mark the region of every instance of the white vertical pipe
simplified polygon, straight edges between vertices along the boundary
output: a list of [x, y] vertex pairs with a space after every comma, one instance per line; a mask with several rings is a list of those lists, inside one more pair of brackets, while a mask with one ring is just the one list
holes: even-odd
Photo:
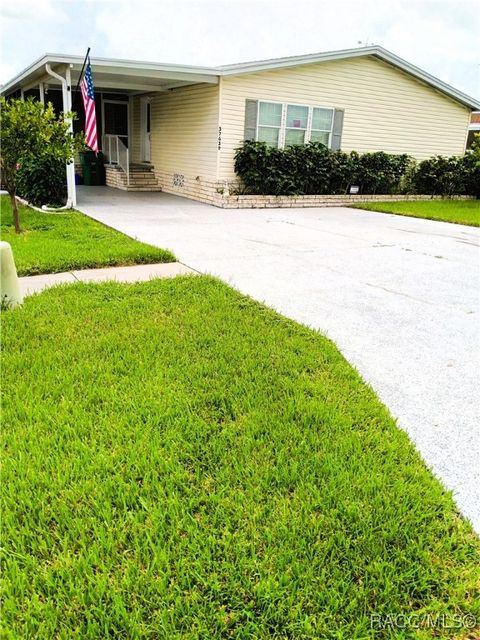
[[[61, 82], [62, 87], [63, 105], [63, 111], [66, 112], [71, 111], [71, 80], [70, 67], [67, 67], [66, 74], [66, 78], [64, 78], [52, 70], [48, 62], [45, 67], [47, 73]], [[67, 207], [72, 207], [76, 206], [76, 195], [75, 180], [74, 165], [72, 161], [71, 163], [66, 165], [67, 191], [68, 198], [67, 201]], [[73, 123], [71, 119], [65, 120], [69, 125], [68, 131], [73, 134]]]
[[[68, 197], [71, 202], [71, 206], [75, 207], [77, 203], [76, 195], [75, 174], [74, 157], [70, 163], [67, 166], [67, 185]], [[71, 76], [71, 70], [72, 64], [66, 67], [66, 89], [67, 109], [68, 113], [72, 111], [72, 99]], [[73, 137], [73, 119], [69, 118], [67, 121], [69, 125], [68, 130]]]

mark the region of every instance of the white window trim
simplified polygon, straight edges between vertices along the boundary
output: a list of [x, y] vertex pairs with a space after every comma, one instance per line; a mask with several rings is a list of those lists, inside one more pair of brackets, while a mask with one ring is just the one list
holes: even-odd
[[[311, 117], [310, 123], [309, 136], [308, 141], [312, 140], [311, 139], [311, 133], [312, 131], [325, 133], [329, 133], [328, 140], [328, 148], [331, 149], [332, 136], [333, 132], [335, 109], [330, 107], [320, 107], [315, 105], [310, 108], [310, 119]], [[324, 110], [328, 110], [332, 112], [331, 125], [330, 129], [317, 129], [312, 127], [313, 119], [313, 109], [318, 108]]]
[[[304, 131], [304, 143], [305, 145], [308, 141], [307, 137], [309, 136], [309, 124], [311, 124], [311, 115], [314, 109], [309, 106], [304, 104], [290, 103], [285, 103], [283, 106], [283, 110], [285, 114], [284, 139], [282, 148], [284, 148], [286, 139], [286, 132], [291, 130], [296, 131]], [[289, 127], [286, 125], [288, 113], [288, 106], [298, 107], [302, 107], [307, 108], [307, 123], [305, 128], [299, 127]]]
[[[256, 129], [255, 135], [255, 139], [258, 140], [259, 128], [269, 128], [279, 130], [278, 143], [278, 148], [281, 148], [281, 144], [283, 147], [283, 143], [281, 142], [282, 132], [284, 121], [284, 104], [278, 101], [274, 101], [258, 100], [257, 103]], [[259, 123], [260, 117], [260, 104], [278, 104], [282, 105], [282, 111], [280, 125], [281, 126], [265, 125]]]
[[[318, 105], [312, 105], [289, 102], [282, 102], [270, 100], [257, 100], [257, 112], [255, 137], [258, 142], [259, 127], [279, 130], [278, 143], [278, 148], [285, 148], [286, 130], [300, 130], [305, 132], [305, 140], [304, 144], [310, 143], [312, 131], [328, 133], [328, 148], [331, 148], [334, 120], [334, 108]], [[280, 126], [264, 125], [259, 123], [260, 115], [260, 104], [278, 104], [282, 105], [282, 113]], [[286, 123], [288, 106], [296, 106], [308, 108], [307, 123], [307, 128], [287, 127]], [[326, 129], [312, 129], [313, 113], [314, 108], [331, 111], [332, 113], [331, 126], [330, 130]]]

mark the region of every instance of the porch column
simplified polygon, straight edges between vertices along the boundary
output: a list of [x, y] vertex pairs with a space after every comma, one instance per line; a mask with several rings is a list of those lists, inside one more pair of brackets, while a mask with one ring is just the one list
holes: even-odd
[[[71, 206], [75, 207], [77, 203], [76, 196], [75, 173], [75, 169], [74, 158], [72, 158], [66, 169], [67, 173], [67, 185], [68, 197], [71, 202]], [[72, 99], [71, 76], [71, 69], [72, 65], [68, 65], [66, 71], [66, 78], [67, 88], [66, 86], [67, 111], [72, 113]], [[73, 119], [69, 118], [67, 121], [69, 125], [69, 134], [73, 136]]]
[[43, 105], [45, 104], [44, 89], [44, 85], [42, 81], [39, 85], [39, 96], [41, 104]]
[[[72, 107], [71, 84], [71, 75], [70, 66], [67, 66], [65, 74], [65, 78], [53, 71], [48, 63], [45, 66], [46, 72], [51, 76], [59, 80], [62, 86], [63, 108], [64, 113], [71, 112]], [[73, 208], [77, 205], [76, 196], [75, 174], [74, 163], [74, 159], [72, 158], [70, 162], [66, 164], [67, 194], [67, 206]], [[71, 118], [67, 118], [66, 121], [68, 125], [68, 132], [73, 136], [73, 122]]]

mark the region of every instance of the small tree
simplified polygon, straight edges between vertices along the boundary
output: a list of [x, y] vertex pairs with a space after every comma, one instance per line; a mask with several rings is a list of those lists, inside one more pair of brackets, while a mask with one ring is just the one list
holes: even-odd
[[22, 162], [33, 159], [41, 158], [46, 155], [67, 162], [72, 161], [75, 151], [85, 147], [83, 134], [72, 135], [68, 130], [69, 126], [67, 120], [75, 115], [71, 113], [63, 113], [57, 118], [51, 103], [45, 106], [33, 98], [25, 100], [0, 98], [0, 129], [1, 143], [0, 156], [3, 181], [9, 194], [12, 206], [14, 227], [17, 233], [21, 232], [19, 216], [16, 199], [17, 189], [17, 171]]

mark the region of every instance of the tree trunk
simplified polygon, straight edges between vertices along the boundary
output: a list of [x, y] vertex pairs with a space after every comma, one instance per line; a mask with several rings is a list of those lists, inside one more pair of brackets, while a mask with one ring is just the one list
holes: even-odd
[[9, 193], [10, 197], [13, 215], [13, 220], [15, 228], [15, 230], [17, 234], [21, 233], [21, 231], [19, 215], [16, 198], [14, 193]]

